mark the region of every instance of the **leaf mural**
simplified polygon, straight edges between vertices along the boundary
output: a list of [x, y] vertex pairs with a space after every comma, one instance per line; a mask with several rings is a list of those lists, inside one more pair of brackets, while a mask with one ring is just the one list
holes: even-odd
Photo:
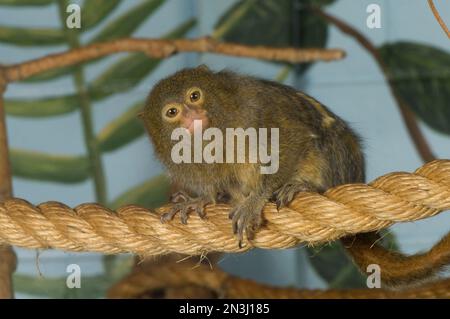
[[129, 272], [134, 263], [134, 256], [128, 256], [126, 257], [117, 258], [113, 261], [112, 270], [103, 274], [92, 276], [83, 276], [82, 285], [82, 289], [71, 289], [67, 287], [67, 276], [53, 278], [39, 277], [15, 273], [13, 279], [14, 287], [15, 291], [31, 295], [38, 296], [44, 295], [49, 298], [54, 298], [58, 299], [67, 298], [101, 298], [105, 296], [106, 292], [110, 287], [112, 282], [116, 282]]
[[[115, 39], [129, 36], [167, 0], [147, 0], [121, 15], [117, 18], [109, 23], [91, 40], [88, 43], [102, 42]], [[26, 83], [40, 82], [41, 81], [52, 80], [59, 77], [69, 75], [73, 73], [75, 68], [74, 66], [53, 70], [40, 74], [38, 74], [24, 81]], [[80, 63], [77, 66], [89, 65], [103, 59], [101, 58]], [[87, 4], [84, 8], [83, 14], [87, 13], [89, 8], [95, 9], [97, 7]], [[97, 16], [91, 20], [100, 20], [87, 23], [97, 23], [106, 18]], [[107, 5], [106, 3], [102, 5], [106, 7], [103, 10], [109, 9], [108, 13], [112, 11], [111, 4]], [[108, 0], [104, 0], [100, 2], [109, 2]]]
[[65, 156], [41, 153], [33, 151], [17, 150], [12, 149], [10, 152], [10, 157], [12, 165], [13, 173], [16, 176], [30, 179], [51, 181], [65, 183], [81, 182], [89, 178], [90, 174], [90, 165], [88, 159], [82, 156]]
[[29, 29], [14, 27], [8, 27], [0, 26], [0, 42], [16, 45], [23, 46], [38, 46], [59, 45], [64, 44], [64, 33], [62, 30], [45, 28], [37, 29]]
[[[331, 4], [335, 0], [301, 0], [297, 1], [285, 0], [269, 0], [265, 1], [247, 0], [241, 0], [231, 7], [216, 23], [213, 35], [228, 41], [256, 45], [285, 46], [292, 45], [294, 41], [293, 37], [294, 33], [292, 21], [294, 8], [294, 5], [298, 6], [300, 12], [306, 12], [308, 4], [321, 5]], [[317, 18], [313, 17], [309, 13], [301, 16], [306, 20], [300, 19], [298, 27], [302, 33], [299, 39], [300, 47], [323, 47], [326, 42], [326, 35], [323, 31], [327, 29], [326, 23]]]
[[360, 288], [365, 286], [365, 279], [347, 255], [339, 242], [335, 242], [330, 244], [322, 246], [318, 248], [306, 248], [310, 256], [309, 261], [318, 275], [328, 283], [330, 288]]
[[0, 6], [43, 6], [51, 4], [55, 2], [55, 0], [0, 0]]
[[[108, 96], [116, 92], [124, 92], [134, 87], [139, 83], [152, 71], [161, 63], [161, 59], [156, 59], [150, 58], [143, 53], [132, 53], [113, 64], [109, 69], [104, 72], [91, 83], [89, 90], [93, 98], [98, 100]], [[181, 37], [185, 35], [196, 24], [196, 20], [190, 19], [179, 26], [174, 30], [167, 34], [162, 38], [171, 39]]]
[[[299, 0], [295, 1], [287, 0], [271, 0], [263, 1], [241, 0], [234, 5], [220, 18], [215, 27], [213, 37], [222, 39], [233, 42], [255, 45], [281, 46], [295, 46], [303, 48], [313, 47], [318, 48], [325, 48], [328, 36], [328, 27], [327, 23], [315, 15], [311, 14], [308, 9], [308, 5], [327, 5], [333, 3], [335, 0]], [[306, 71], [312, 63], [298, 65], [295, 70], [300, 74]], [[296, 24], [292, 23], [295, 18]]]
[[266, 1], [246, 0], [241, 0], [231, 7], [219, 20], [216, 25], [214, 34], [227, 41], [256, 45], [263, 45], [284, 46], [291, 42], [291, 22], [285, 18], [290, 16], [291, 8], [291, 0], [270, 0]]
[[422, 120], [433, 129], [445, 134], [450, 134], [450, 53], [438, 48], [423, 44], [407, 42], [397, 42], [395, 43], [386, 44], [379, 48], [380, 56], [387, 66], [391, 83], [401, 97]]
[[82, 9], [81, 16], [83, 17], [82, 22], [82, 27], [83, 31], [94, 27], [102, 21], [107, 18], [110, 13], [119, 5], [121, 0], [90, 0], [84, 2]]
[[22, 274], [14, 274], [14, 285], [15, 291], [35, 296], [42, 296], [44, 295], [49, 298], [56, 299], [96, 298], [100, 298], [104, 296], [106, 291], [111, 285], [112, 280], [104, 275], [90, 276], [83, 278], [82, 289], [74, 289], [68, 288], [66, 283], [67, 279], [66, 276], [54, 278], [38, 277]]
[[[359, 270], [345, 250], [340, 242], [337, 241], [317, 248], [306, 248], [310, 256], [309, 260], [318, 275], [327, 282], [330, 288], [359, 288], [366, 287], [366, 276], [359, 271]], [[399, 248], [394, 234], [388, 230], [382, 230], [380, 233], [380, 239], [377, 243], [390, 250], [398, 250]]]
[[78, 109], [79, 102], [76, 95], [68, 95], [68, 96], [37, 99], [5, 99], [5, 110], [8, 115], [23, 117], [42, 117], [55, 116], [72, 112]]
[[90, 41], [91, 43], [98, 42], [102, 42], [114, 39], [125, 37], [131, 34], [153, 13], [166, 1], [164, 0], [147, 0], [138, 5], [131, 9], [127, 12], [108, 24], [101, 32]]
[[144, 128], [142, 122], [138, 119], [137, 115], [142, 109], [145, 101], [140, 101], [132, 106], [118, 118], [113, 121], [102, 130], [97, 137], [100, 148], [103, 152], [107, 152], [115, 150], [127, 144], [144, 134]]
[[117, 197], [109, 206], [113, 209], [129, 204], [133, 204], [138, 205], [149, 208], [154, 208], [159, 206], [167, 202], [170, 189], [170, 183], [168, 178], [164, 175], [159, 175], [152, 178], [146, 182], [135, 187]]
[[[31, 77], [21, 81], [23, 83], [32, 84], [36, 82], [40, 82], [45, 81], [57, 79], [57, 78], [69, 75], [73, 72], [75, 68], [72, 66], [70, 67], [64, 67], [37, 74]], [[82, 63], [83, 64], [90, 64], [90, 61]]]

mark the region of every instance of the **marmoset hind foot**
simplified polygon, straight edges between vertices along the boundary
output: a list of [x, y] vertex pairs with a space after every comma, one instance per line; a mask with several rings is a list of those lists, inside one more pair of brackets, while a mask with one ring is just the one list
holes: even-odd
[[229, 214], [229, 217], [232, 221], [232, 225], [233, 233], [237, 235], [239, 242], [239, 247], [242, 248], [242, 242], [244, 238], [244, 232], [249, 240], [253, 239], [255, 234], [263, 224], [262, 211], [264, 206], [267, 201], [265, 198], [253, 196], [250, 196], [242, 202], [234, 206]]
[[280, 188], [274, 193], [273, 198], [276, 204], [278, 210], [281, 208], [286, 207], [294, 198], [296, 194], [302, 192], [307, 191], [311, 191], [312, 189], [313, 188], [309, 187], [302, 183], [287, 183]]
[[204, 197], [193, 198], [183, 191], [179, 191], [171, 196], [171, 202], [174, 203], [173, 207], [168, 212], [161, 215], [161, 221], [166, 222], [172, 220], [177, 213], [179, 213], [182, 224], [187, 224], [187, 221], [191, 212], [195, 212], [203, 220], [206, 216], [204, 209], [206, 205], [211, 203], [212, 201]]
[[[236, 205], [230, 212], [229, 217], [232, 221], [233, 234], [237, 234], [240, 248], [242, 245], [243, 237], [245, 232], [249, 240], [253, 239], [256, 232], [259, 230], [263, 223], [262, 211], [265, 205], [268, 201], [263, 197], [250, 197], [240, 204]], [[287, 183], [272, 194], [271, 201], [275, 202], [278, 209], [288, 205], [293, 199], [297, 193], [312, 190], [304, 183]]]

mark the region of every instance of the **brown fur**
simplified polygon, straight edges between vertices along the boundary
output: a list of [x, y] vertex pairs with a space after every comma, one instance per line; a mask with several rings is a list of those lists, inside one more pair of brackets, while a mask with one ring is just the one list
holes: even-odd
[[[200, 212], [205, 204], [214, 202], [219, 198], [227, 198], [233, 208], [231, 215], [233, 228], [241, 240], [245, 230], [249, 239], [262, 223], [261, 210], [267, 201], [274, 200], [278, 206], [287, 205], [298, 191], [315, 191], [322, 192], [331, 187], [342, 184], [364, 182], [364, 159], [359, 139], [346, 123], [320, 103], [311, 97], [290, 87], [277, 83], [241, 75], [226, 71], [214, 72], [202, 66], [194, 69], [184, 69], [158, 83], [149, 95], [143, 114], [143, 118], [158, 156], [166, 166], [173, 181], [189, 194], [198, 198], [188, 200], [186, 205]], [[209, 126], [221, 129], [225, 134], [225, 128], [280, 128], [280, 155], [278, 172], [271, 175], [260, 175], [259, 170], [260, 164], [193, 163], [174, 164], [169, 154], [174, 143], [170, 139], [170, 134], [177, 124], [164, 122], [161, 117], [161, 109], [168, 103], [183, 103], [188, 89], [193, 87], [200, 88], [204, 94], [201, 107], [206, 113]], [[410, 259], [391, 253], [380, 247], [368, 250], [368, 246], [374, 242], [369, 235], [361, 235], [348, 247], [357, 264], [365, 270], [368, 263], [376, 263], [382, 266], [385, 281], [395, 282], [430, 274], [429, 270], [420, 271], [427, 259]], [[186, 220], [186, 206], [179, 204], [175, 209], [181, 211], [182, 220]], [[409, 274], [410, 260], [414, 266], [413, 276]], [[405, 267], [397, 267], [399, 259]], [[169, 219], [175, 214], [170, 214]]]
[[[261, 211], [265, 203], [274, 196], [279, 206], [286, 205], [295, 193], [302, 190], [323, 191], [333, 186], [362, 180], [364, 175], [364, 160], [360, 150], [358, 138], [344, 122], [316, 100], [287, 86], [226, 71], [213, 72], [204, 67], [180, 71], [157, 84], [148, 98], [143, 117], [158, 156], [167, 167], [174, 182], [191, 195], [204, 198], [200, 203], [213, 202], [219, 193], [227, 193], [234, 207], [233, 226], [241, 239], [245, 230], [250, 239], [254, 231], [262, 224]], [[209, 126], [219, 128], [224, 134], [226, 128], [256, 128], [279, 128], [279, 170], [274, 174], [263, 175], [259, 173], [260, 163], [252, 164], [192, 163], [174, 164], [170, 156], [173, 143], [170, 139], [171, 132], [180, 123], [166, 123], [161, 118], [161, 110], [165, 105], [183, 103], [187, 91], [193, 87], [203, 90], [202, 110], [206, 111]]]

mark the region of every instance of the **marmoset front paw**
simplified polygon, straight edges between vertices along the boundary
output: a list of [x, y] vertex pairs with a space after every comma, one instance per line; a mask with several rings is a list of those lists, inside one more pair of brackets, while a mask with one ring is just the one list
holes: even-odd
[[166, 222], [173, 219], [176, 214], [179, 213], [182, 224], [187, 224], [188, 217], [191, 212], [195, 212], [200, 218], [204, 219], [206, 216], [204, 209], [206, 205], [211, 203], [211, 200], [204, 197], [200, 197], [196, 198], [190, 197], [186, 192], [180, 191], [171, 196], [171, 202], [175, 204], [172, 207], [168, 212], [161, 215], [161, 221]]

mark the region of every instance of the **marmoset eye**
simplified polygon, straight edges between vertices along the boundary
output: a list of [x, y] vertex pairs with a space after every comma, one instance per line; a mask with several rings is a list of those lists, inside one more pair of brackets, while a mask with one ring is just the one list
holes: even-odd
[[172, 118], [176, 116], [178, 114], [179, 110], [176, 108], [171, 108], [167, 110], [166, 115], [167, 117]]
[[195, 104], [200, 105], [203, 103], [204, 97], [203, 93], [201, 89], [197, 87], [190, 87], [186, 92], [185, 98], [185, 102]]
[[191, 102], [195, 102], [199, 100], [201, 96], [201, 95], [200, 91], [195, 91], [190, 94], [190, 98]]

